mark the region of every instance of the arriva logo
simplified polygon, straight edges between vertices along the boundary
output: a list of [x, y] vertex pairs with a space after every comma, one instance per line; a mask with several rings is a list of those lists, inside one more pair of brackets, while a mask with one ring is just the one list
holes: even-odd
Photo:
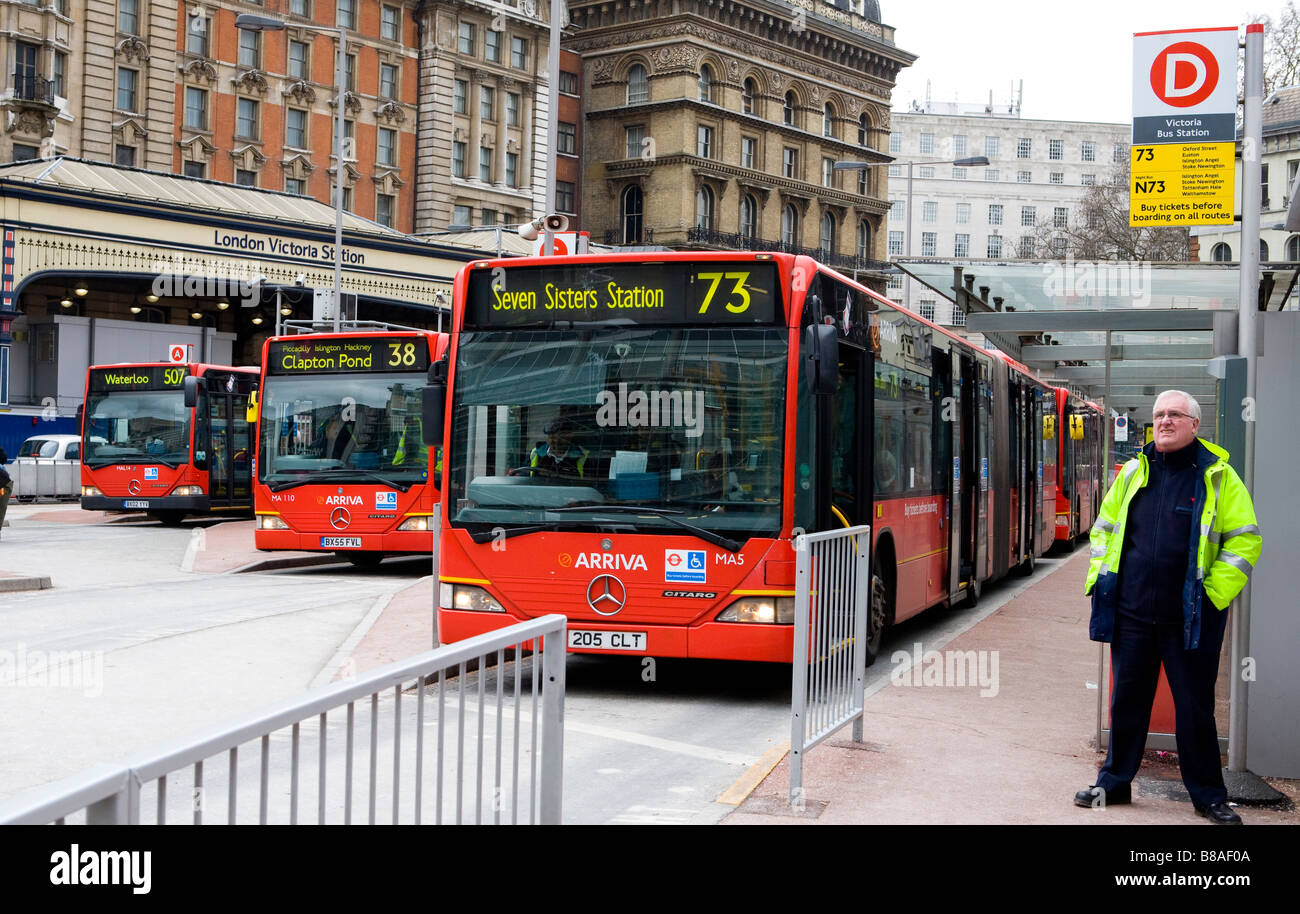
[[573, 567], [580, 568], [611, 570], [649, 570], [643, 554], [628, 555], [594, 552], [577, 554]]
[[363, 503], [361, 496], [349, 495], [345, 496], [340, 495], [336, 496], [328, 496], [323, 499], [323, 504], [331, 506], [339, 505], [348, 506], [359, 506]]

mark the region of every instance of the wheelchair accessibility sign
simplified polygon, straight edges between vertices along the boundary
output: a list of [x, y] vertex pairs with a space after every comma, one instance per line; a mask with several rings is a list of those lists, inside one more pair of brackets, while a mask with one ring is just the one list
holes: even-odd
[[672, 583], [707, 583], [706, 551], [702, 550], [668, 549], [665, 552], [665, 581]]

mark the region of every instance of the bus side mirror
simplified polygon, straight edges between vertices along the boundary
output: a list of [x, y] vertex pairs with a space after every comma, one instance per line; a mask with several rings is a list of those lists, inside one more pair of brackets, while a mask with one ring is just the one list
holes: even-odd
[[246, 422], [251, 425], [256, 425], [259, 418], [259, 410], [258, 391], [254, 390], [250, 392], [246, 408]]
[[196, 407], [198, 402], [198, 394], [202, 383], [200, 378], [190, 375], [184, 378], [183, 385], [183, 401], [184, 405], [187, 409]]
[[83, 428], [84, 422], [84, 403], [79, 405], [76, 410], [76, 423], [78, 431], [78, 434], [84, 437], [84, 432]]
[[813, 393], [818, 394], [831, 394], [835, 391], [838, 381], [838, 346], [836, 330], [833, 325], [823, 324], [812, 324], [805, 329], [805, 347], [813, 367], [812, 379]]
[[428, 384], [422, 390], [422, 440], [427, 447], [436, 447], [442, 445], [445, 404], [447, 389], [446, 381], [447, 361], [445, 357], [429, 365]]

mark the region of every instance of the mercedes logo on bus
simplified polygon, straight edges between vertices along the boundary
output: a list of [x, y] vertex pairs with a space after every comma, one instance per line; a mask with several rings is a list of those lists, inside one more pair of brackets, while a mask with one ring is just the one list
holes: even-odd
[[130, 479], [127, 486], [129, 494], [135, 495], [139, 495], [141, 491], [141, 485], [139, 481], [135, 479]]
[[623, 583], [617, 578], [611, 575], [605, 574], [593, 578], [586, 591], [586, 597], [588, 605], [596, 613], [605, 616], [612, 616], [620, 612], [627, 602], [627, 592]]
[[350, 524], [350, 515], [346, 508], [340, 507], [336, 507], [331, 513], [330, 518], [330, 522], [333, 527], [340, 530], [347, 528]]

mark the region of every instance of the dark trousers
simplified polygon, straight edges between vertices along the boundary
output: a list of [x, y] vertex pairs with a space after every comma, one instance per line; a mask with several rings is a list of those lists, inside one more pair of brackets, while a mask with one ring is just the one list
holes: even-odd
[[1111, 651], [1113, 682], [1111, 702], [1111, 731], [1107, 757], [1095, 784], [1112, 794], [1125, 795], [1141, 764], [1160, 667], [1163, 662], [1175, 706], [1176, 743], [1183, 782], [1195, 806], [1202, 808], [1226, 801], [1214, 712], [1214, 692], [1227, 613], [1205, 602], [1199, 646], [1193, 650], [1185, 650], [1182, 626], [1143, 623], [1117, 613]]

